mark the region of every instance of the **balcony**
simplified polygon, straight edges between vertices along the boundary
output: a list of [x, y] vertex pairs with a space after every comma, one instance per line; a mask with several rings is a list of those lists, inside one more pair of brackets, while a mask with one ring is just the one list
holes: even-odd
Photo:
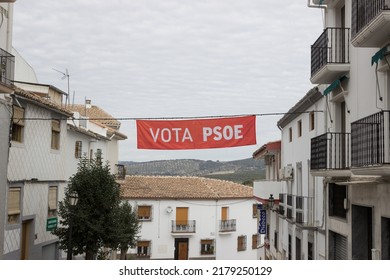
[[228, 220], [220, 220], [219, 227], [219, 231], [221, 234], [226, 233], [232, 232], [236, 231], [236, 221], [235, 219], [232, 219]]
[[390, 171], [390, 150], [389, 146], [390, 126], [390, 111], [382, 111], [351, 123], [351, 170], [353, 174], [359, 175], [388, 176]]
[[324, 31], [311, 47], [311, 82], [314, 84], [329, 84], [341, 76], [349, 72], [350, 66], [350, 54], [349, 43], [350, 41], [349, 28], [326, 28]]
[[352, 38], [351, 43], [356, 47], [374, 47], [381, 48], [390, 41], [390, 0], [372, 0], [368, 1], [364, 0], [356, 0], [352, 2]]
[[313, 176], [336, 177], [348, 177], [351, 175], [350, 168], [350, 133], [332, 133], [328, 132], [311, 139], [311, 173]]
[[195, 233], [196, 231], [196, 221], [194, 220], [189, 220], [187, 221], [172, 221], [171, 232], [173, 234], [188, 234]]
[[15, 57], [9, 53], [4, 50], [0, 48], [0, 93], [12, 93], [13, 89], [12, 85], [14, 77]]

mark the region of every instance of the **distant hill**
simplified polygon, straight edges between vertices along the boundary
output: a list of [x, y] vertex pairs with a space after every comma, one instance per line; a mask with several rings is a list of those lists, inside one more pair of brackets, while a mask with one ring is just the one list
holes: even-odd
[[144, 162], [137, 162], [125, 161], [120, 163], [123, 164], [127, 167], [127, 175], [149, 175], [172, 176], [196, 176], [212, 178], [232, 181], [238, 183], [244, 183], [249, 185], [255, 180], [264, 178], [264, 162], [261, 160], [255, 160], [251, 158], [246, 159], [231, 161], [219, 161], [187, 159], [167, 160]]

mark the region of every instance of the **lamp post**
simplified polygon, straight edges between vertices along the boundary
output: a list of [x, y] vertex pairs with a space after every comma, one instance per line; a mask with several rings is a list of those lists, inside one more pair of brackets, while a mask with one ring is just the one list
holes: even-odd
[[72, 255], [73, 247], [72, 240], [72, 236], [73, 210], [74, 206], [77, 205], [78, 200], [78, 196], [77, 192], [73, 191], [74, 192], [69, 193], [69, 201], [70, 205], [69, 214], [69, 225], [68, 234], [69, 234], [68, 239], [68, 243], [67, 260], [72, 260]]
[[270, 193], [270, 196], [268, 200], [268, 206], [271, 211], [273, 211], [274, 203], [275, 205], [275, 200], [272, 193], [271, 195]]

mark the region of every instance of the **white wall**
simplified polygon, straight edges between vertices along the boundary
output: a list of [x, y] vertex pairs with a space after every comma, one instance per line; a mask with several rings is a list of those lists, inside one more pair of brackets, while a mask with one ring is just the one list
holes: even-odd
[[[247, 200], [241, 200], [158, 200], [147, 200], [129, 201], [134, 207], [137, 205], [152, 205], [153, 213], [152, 221], [143, 221], [140, 236], [140, 240], [152, 240], [151, 259], [174, 259], [174, 239], [182, 237], [189, 238], [189, 258], [198, 258], [205, 257], [200, 254], [200, 239], [214, 239], [215, 243], [216, 259], [257, 259], [257, 250], [252, 250], [252, 235], [257, 233], [257, 219], [252, 217], [252, 206], [255, 202], [251, 199]], [[196, 220], [196, 234], [172, 235], [171, 230], [171, 221], [176, 219], [175, 207], [189, 207], [189, 213], [188, 220]], [[219, 234], [219, 221], [221, 218], [221, 206], [229, 206], [229, 215], [228, 219], [236, 219], [237, 223], [237, 231], [225, 234]], [[237, 237], [240, 235], [247, 235], [247, 251], [237, 252]], [[170, 214], [166, 210], [169, 206], [174, 209]], [[133, 249], [132, 253], [136, 253]]]

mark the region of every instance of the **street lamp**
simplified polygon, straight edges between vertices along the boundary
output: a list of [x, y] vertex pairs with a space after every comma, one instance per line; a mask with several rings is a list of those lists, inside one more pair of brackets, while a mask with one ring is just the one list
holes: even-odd
[[69, 213], [69, 224], [68, 235], [69, 233], [68, 239], [68, 243], [67, 260], [72, 260], [72, 255], [73, 247], [72, 240], [72, 236], [73, 210], [74, 206], [77, 205], [78, 199], [78, 194], [76, 191], [72, 191], [74, 192], [69, 193], [69, 202], [70, 206]]
[[275, 198], [274, 200], [273, 194], [270, 194], [270, 197], [268, 199], [268, 206], [270, 210], [274, 211], [273, 209], [275, 202]]

